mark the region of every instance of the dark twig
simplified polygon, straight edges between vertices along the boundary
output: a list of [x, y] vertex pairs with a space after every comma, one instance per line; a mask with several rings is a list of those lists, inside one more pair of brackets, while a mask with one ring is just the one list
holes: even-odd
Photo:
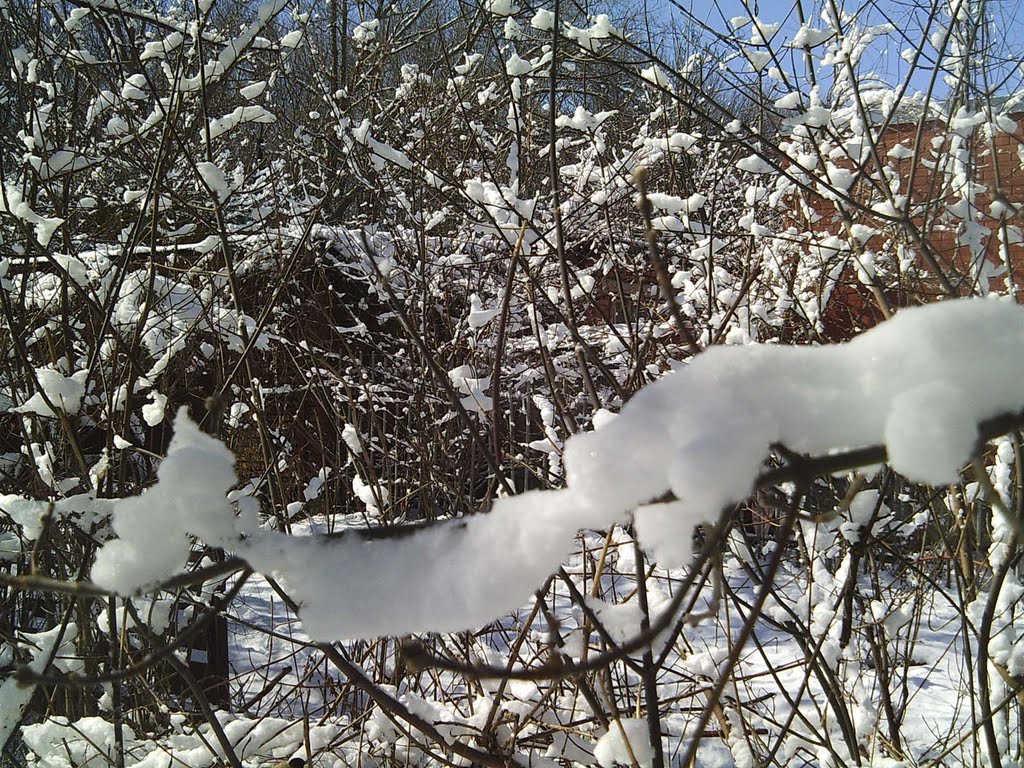
[[643, 165], [635, 170], [633, 177], [638, 189], [638, 207], [644, 220], [645, 236], [649, 261], [655, 272], [663, 300], [667, 303], [671, 316], [678, 332], [683, 339], [691, 355], [699, 355], [700, 349], [696, 339], [685, 322], [674, 292], [665, 262], [658, 247], [658, 234], [653, 225], [652, 215], [653, 205], [648, 197], [646, 184], [647, 170]]

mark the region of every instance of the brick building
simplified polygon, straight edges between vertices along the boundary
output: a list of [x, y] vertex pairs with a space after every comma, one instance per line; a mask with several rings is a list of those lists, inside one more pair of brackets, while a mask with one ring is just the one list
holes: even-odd
[[[807, 201], [819, 218], [810, 227], [821, 238], [836, 235], [854, 244], [849, 261], [833, 289], [825, 316], [825, 335], [836, 341], [878, 323], [884, 316], [883, 304], [892, 308], [929, 301], [943, 295], [976, 295], [1011, 292], [1024, 299], [1024, 220], [1020, 212], [1024, 204], [1024, 113], [1000, 114], [990, 120], [982, 113], [971, 115], [962, 110], [954, 116], [895, 123], [882, 132], [875, 148], [860, 151], [864, 161], [854, 164], [847, 156], [831, 161], [836, 168], [855, 171], [847, 200], [829, 200], [828, 192]], [[861, 262], [880, 264], [873, 281], [858, 276]]]

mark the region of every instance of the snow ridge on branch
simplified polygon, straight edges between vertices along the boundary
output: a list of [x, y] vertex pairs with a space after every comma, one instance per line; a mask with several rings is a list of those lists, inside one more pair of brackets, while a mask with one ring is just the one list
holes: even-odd
[[[884, 443], [892, 466], [914, 480], [935, 484], [953, 483], [976, 447], [979, 422], [1024, 408], [1024, 310], [1006, 301], [968, 299], [903, 310], [890, 321], [844, 344], [803, 348], [760, 346], [714, 348], [638, 393], [616, 417], [595, 431], [566, 441], [566, 488], [498, 499], [490, 513], [437, 525], [402, 536], [382, 539], [299, 537], [259, 529], [252, 514], [234, 515], [225, 495], [235, 481], [228, 450], [178, 414], [175, 436], [156, 485], [141, 497], [114, 502], [113, 522], [119, 537], [100, 548], [92, 576], [99, 586], [125, 594], [153, 587], [183, 566], [188, 533], [238, 553], [256, 570], [283, 580], [302, 608], [302, 618], [311, 637], [327, 640], [427, 631], [453, 631], [480, 625], [522, 605], [568, 554], [577, 529], [606, 527], [634, 514], [640, 540], [663, 566], [681, 566], [689, 560], [692, 527], [715, 519], [724, 506], [744, 499], [750, 492], [774, 443], [809, 455]], [[666, 504], [647, 503], [668, 493], [676, 498]]]

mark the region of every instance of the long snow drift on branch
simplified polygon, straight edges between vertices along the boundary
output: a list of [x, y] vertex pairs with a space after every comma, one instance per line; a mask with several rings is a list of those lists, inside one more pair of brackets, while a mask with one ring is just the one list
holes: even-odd
[[[640, 539], [663, 565], [674, 566], [687, 562], [693, 525], [714, 519], [725, 505], [747, 497], [772, 443], [810, 454], [877, 444], [886, 445], [892, 465], [912, 479], [935, 484], [953, 482], [975, 446], [979, 421], [1024, 408], [1024, 309], [999, 301], [973, 299], [903, 310], [894, 319], [846, 344], [811, 348], [756, 346], [709, 349], [684, 368], [645, 388], [600, 430], [571, 438], [566, 445], [567, 488], [497, 500], [492, 512], [383, 539], [366, 540], [356, 532], [338, 538], [296, 537], [261, 530], [230, 515], [223, 496], [233, 477], [222, 446], [179, 416], [176, 436], [155, 486], [144, 495], [144, 504], [130, 499], [115, 504], [113, 525], [121, 538], [102, 546], [92, 575], [100, 585], [125, 593], [152, 586], [183, 561], [182, 546], [189, 532], [240, 554], [257, 570], [281, 578], [302, 607], [302, 617], [311, 636], [326, 640], [426, 631], [452, 631], [478, 626], [522, 605], [568, 554], [577, 529], [606, 527], [635, 511]], [[669, 504], [643, 505], [669, 491], [680, 499]]]

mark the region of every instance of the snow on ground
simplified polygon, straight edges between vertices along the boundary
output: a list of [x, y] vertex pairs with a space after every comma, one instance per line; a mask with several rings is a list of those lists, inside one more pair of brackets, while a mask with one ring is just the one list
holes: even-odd
[[[738, 730], [727, 740], [713, 718], [698, 753], [698, 766], [744, 766], [742, 731], [757, 744], [780, 740], [784, 764], [818, 766], [851, 764], [836, 710], [830, 703], [823, 684], [831, 675], [864, 753], [865, 765], [888, 767], [922, 764], [938, 756], [944, 745], [952, 747], [943, 764], [969, 764], [973, 755], [970, 733], [972, 680], [964, 650], [962, 616], [947, 592], [928, 591], [894, 577], [884, 584], [888, 607], [898, 606], [904, 613], [889, 612], [890, 648], [907, 656], [893, 666], [906, 674], [890, 687], [905, 708], [899, 733], [908, 762], [893, 761], [887, 747], [879, 677], [861, 639], [867, 622], [885, 626], [887, 617], [855, 612], [856, 635], [845, 649], [836, 642], [842, 616], [794, 557], [793, 565], [783, 565], [763, 618], [739, 660], [723, 700], [724, 717]], [[296, 713], [304, 708], [315, 718], [327, 711], [338, 684], [309, 650], [288, 648], [283, 639], [260, 633], [256, 626], [303, 640], [295, 621], [261, 578], [247, 584], [231, 612], [253, 626], [232, 623], [232, 669], [236, 671], [234, 699], [248, 698], [258, 683], [284, 666], [292, 670], [280, 687], [281, 697], [263, 699], [251, 712]], [[671, 702], [663, 716], [663, 746], [669, 765], [682, 756], [708, 689], [718, 680], [748, 607], [759, 590], [731, 557], [725, 565], [728, 589], [714, 616], [684, 628], [666, 651], [658, 683], [661, 700]], [[641, 765], [650, 765], [645, 721], [625, 717], [641, 683], [636, 672], [619, 664], [613, 678], [625, 729], [602, 730], [585, 704], [564, 697], [546, 714], [534, 709], [552, 690], [550, 683], [513, 683], [502, 691], [501, 706], [522, 726], [523, 744], [541, 747], [535, 756], [570, 758], [583, 765], [621, 763], [627, 739]], [[485, 682], [482, 699], [475, 686], [448, 672], [404, 677], [393, 691], [397, 699], [439, 722], [473, 724], [471, 710], [495, 704], [498, 682]], [[616, 527], [598, 599], [587, 601], [594, 608], [604, 603], [609, 632], [619, 639], [639, 632], [632, 538]], [[570, 660], [582, 659], [584, 617], [556, 581], [551, 608]], [[506, 665], [509, 638], [521, 629], [532, 605], [526, 604], [485, 633], [478, 633], [478, 658]], [[367, 754], [418, 754], [378, 709], [364, 748]], [[588, 594], [593, 585], [593, 554], [601, 548], [604, 536], [587, 533], [565, 567], [580, 591]], [[677, 587], [686, 572], [657, 569], [646, 582], [654, 604]], [[548, 625], [541, 619], [530, 632], [522, 658], [544, 659]], [[818, 666], [827, 676], [816, 676], [798, 636], [804, 632], [822, 651]], [[600, 636], [591, 627], [586, 638], [591, 654], [600, 652]], [[857, 591], [867, 595], [874, 588], [865, 576]], [[700, 606], [712, 606], [711, 589], [706, 587]], [[355, 655], [367, 650], [366, 644], [349, 644]], [[574, 723], [568, 733], [558, 723]]]

